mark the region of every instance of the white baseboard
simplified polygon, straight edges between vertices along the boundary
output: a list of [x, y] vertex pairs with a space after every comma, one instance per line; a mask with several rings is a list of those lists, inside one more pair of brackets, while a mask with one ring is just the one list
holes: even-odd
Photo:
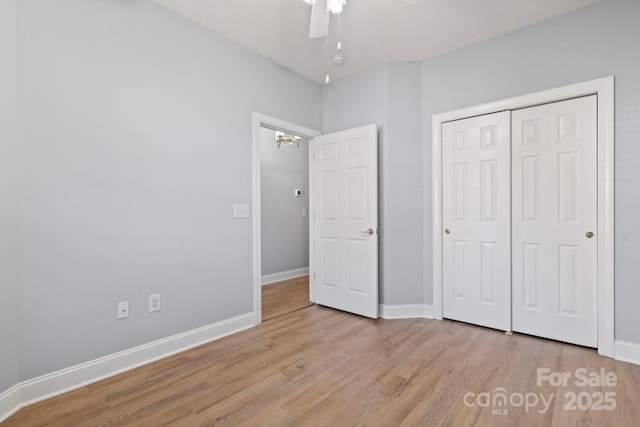
[[16, 412], [22, 407], [20, 389], [19, 385], [16, 385], [0, 394], [0, 423], [1, 423]]
[[249, 313], [162, 339], [55, 372], [33, 379], [25, 381], [0, 394], [0, 423], [21, 408], [107, 378], [218, 339], [255, 326], [255, 313]]
[[424, 304], [414, 304], [392, 305], [379, 304], [379, 315], [384, 319], [394, 319], [417, 318], [422, 318], [433, 319], [433, 306]]
[[640, 344], [616, 340], [614, 344], [615, 350], [615, 359], [626, 362], [635, 364], [640, 365]]
[[301, 268], [282, 272], [265, 275], [261, 277], [261, 284], [266, 285], [289, 279], [307, 275], [309, 274], [309, 267]]

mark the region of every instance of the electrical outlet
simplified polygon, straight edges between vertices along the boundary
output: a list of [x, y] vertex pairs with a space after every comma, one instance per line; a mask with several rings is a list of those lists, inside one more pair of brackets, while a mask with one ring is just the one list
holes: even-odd
[[152, 294], [154, 295], [149, 295], [148, 300], [148, 312], [150, 313], [160, 311], [161, 305], [161, 298], [160, 294]]
[[128, 318], [129, 316], [129, 302], [127, 301], [122, 301], [124, 302], [119, 302], [117, 305], [117, 318], [118, 320]]

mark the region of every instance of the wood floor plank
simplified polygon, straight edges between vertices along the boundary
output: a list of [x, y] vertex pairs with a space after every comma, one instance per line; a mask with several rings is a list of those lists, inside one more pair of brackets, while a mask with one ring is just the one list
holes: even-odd
[[[270, 319], [259, 326], [22, 409], [3, 423], [2, 427], [61, 426], [204, 426], [212, 425], [283, 426], [356, 425], [379, 426], [636, 426], [640, 417], [640, 366], [600, 357], [595, 350], [518, 334], [508, 335], [497, 331], [450, 321], [435, 321], [423, 319], [372, 320], [317, 306], [312, 306]], [[568, 372], [575, 376], [576, 369], [585, 368], [590, 372], [604, 371], [618, 375], [616, 387], [578, 387], [574, 378], [565, 386], [537, 385], [537, 368], [546, 368], [553, 372]], [[474, 398], [483, 393], [490, 394], [501, 388], [508, 393], [555, 395], [547, 411], [510, 405], [505, 413], [497, 413], [494, 405], [480, 406]], [[616, 409], [612, 410], [567, 410], [565, 393], [594, 393], [615, 392]], [[473, 406], [465, 404], [465, 394], [474, 394]]]
[[302, 308], [312, 304], [309, 300], [309, 275], [298, 277], [266, 285], [262, 286], [262, 320], [265, 321]]

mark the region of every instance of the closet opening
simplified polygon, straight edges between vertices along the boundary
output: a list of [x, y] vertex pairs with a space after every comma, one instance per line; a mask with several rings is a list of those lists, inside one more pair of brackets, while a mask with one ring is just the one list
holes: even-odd
[[614, 357], [614, 202], [614, 78], [609, 77], [433, 116], [433, 295], [434, 319], [451, 318], [507, 331], [515, 331], [597, 348], [600, 355]]

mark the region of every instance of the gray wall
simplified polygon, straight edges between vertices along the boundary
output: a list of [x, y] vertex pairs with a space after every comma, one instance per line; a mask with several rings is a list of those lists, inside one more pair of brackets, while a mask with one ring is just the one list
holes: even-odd
[[324, 87], [323, 96], [323, 134], [373, 123], [379, 125], [379, 203], [380, 249], [379, 272], [380, 302], [386, 304], [416, 304], [422, 301], [422, 173], [420, 63], [392, 63], [378, 66], [352, 76], [339, 80]]
[[383, 64], [333, 82], [328, 85], [323, 86], [322, 113], [322, 133], [329, 133], [374, 123], [378, 125], [379, 133], [384, 134], [378, 138], [380, 147], [384, 145], [384, 135], [386, 131], [388, 95], [387, 94], [388, 64]]
[[[251, 220], [232, 218], [232, 204], [251, 201], [252, 114], [253, 110], [316, 129], [321, 125], [321, 90], [320, 86], [144, 0], [128, 1], [79, 0], [20, 0], [19, 5], [18, 47], [19, 55], [19, 122], [22, 130], [23, 188], [20, 215], [22, 223], [20, 267], [21, 271], [22, 380], [245, 313], [253, 310]], [[146, 314], [147, 295], [162, 293], [162, 312]], [[129, 299], [131, 318], [116, 322], [116, 302]]]
[[636, 0], [605, 0], [581, 10], [423, 63], [422, 82], [424, 133], [425, 212], [424, 225], [429, 237], [425, 242], [425, 303], [432, 303], [430, 247], [431, 243], [431, 116], [438, 113], [611, 75], [616, 77], [616, 139], [615, 158], [616, 166], [615, 216], [616, 228], [615, 237], [616, 265], [615, 269], [616, 339], [640, 343], [640, 312], [637, 307], [640, 296], [640, 260], [637, 249], [640, 238], [640, 138], [640, 2]]
[[423, 201], [422, 148], [421, 97], [421, 63], [389, 63], [387, 128], [386, 143], [383, 148], [383, 164], [384, 202], [382, 209], [385, 219], [383, 232], [384, 238], [382, 250], [385, 254], [385, 273], [383, 277], [383, 301], [387, 304], [419, 304], [423, 294], [422, 284], [423, 262], [422, 248], [423, 244], [422, 221]]
[[[308, 141], [304, 140], [298, 145], [282, 145], [279, 149], [275, 141], [275, 131], [261, 127], [261, 223], [262, 275], [274, 274], [307, 267], [309, 266], [309, 216], [302, 217], [302, 208], [308, 209], [309, 204], [308, 193], [309, 170], [308, 149]], [[302, 189], [301, 197], [294, 197], [294, 189]]]
[[17, 258], [17, 233], [16, 200], [15, 187], [17, 132], [16, 124], [17, 94], [16, 63], [16, 0], [0, 0], [0, 394], [18, 382], [19, 378], [19, 312]]

